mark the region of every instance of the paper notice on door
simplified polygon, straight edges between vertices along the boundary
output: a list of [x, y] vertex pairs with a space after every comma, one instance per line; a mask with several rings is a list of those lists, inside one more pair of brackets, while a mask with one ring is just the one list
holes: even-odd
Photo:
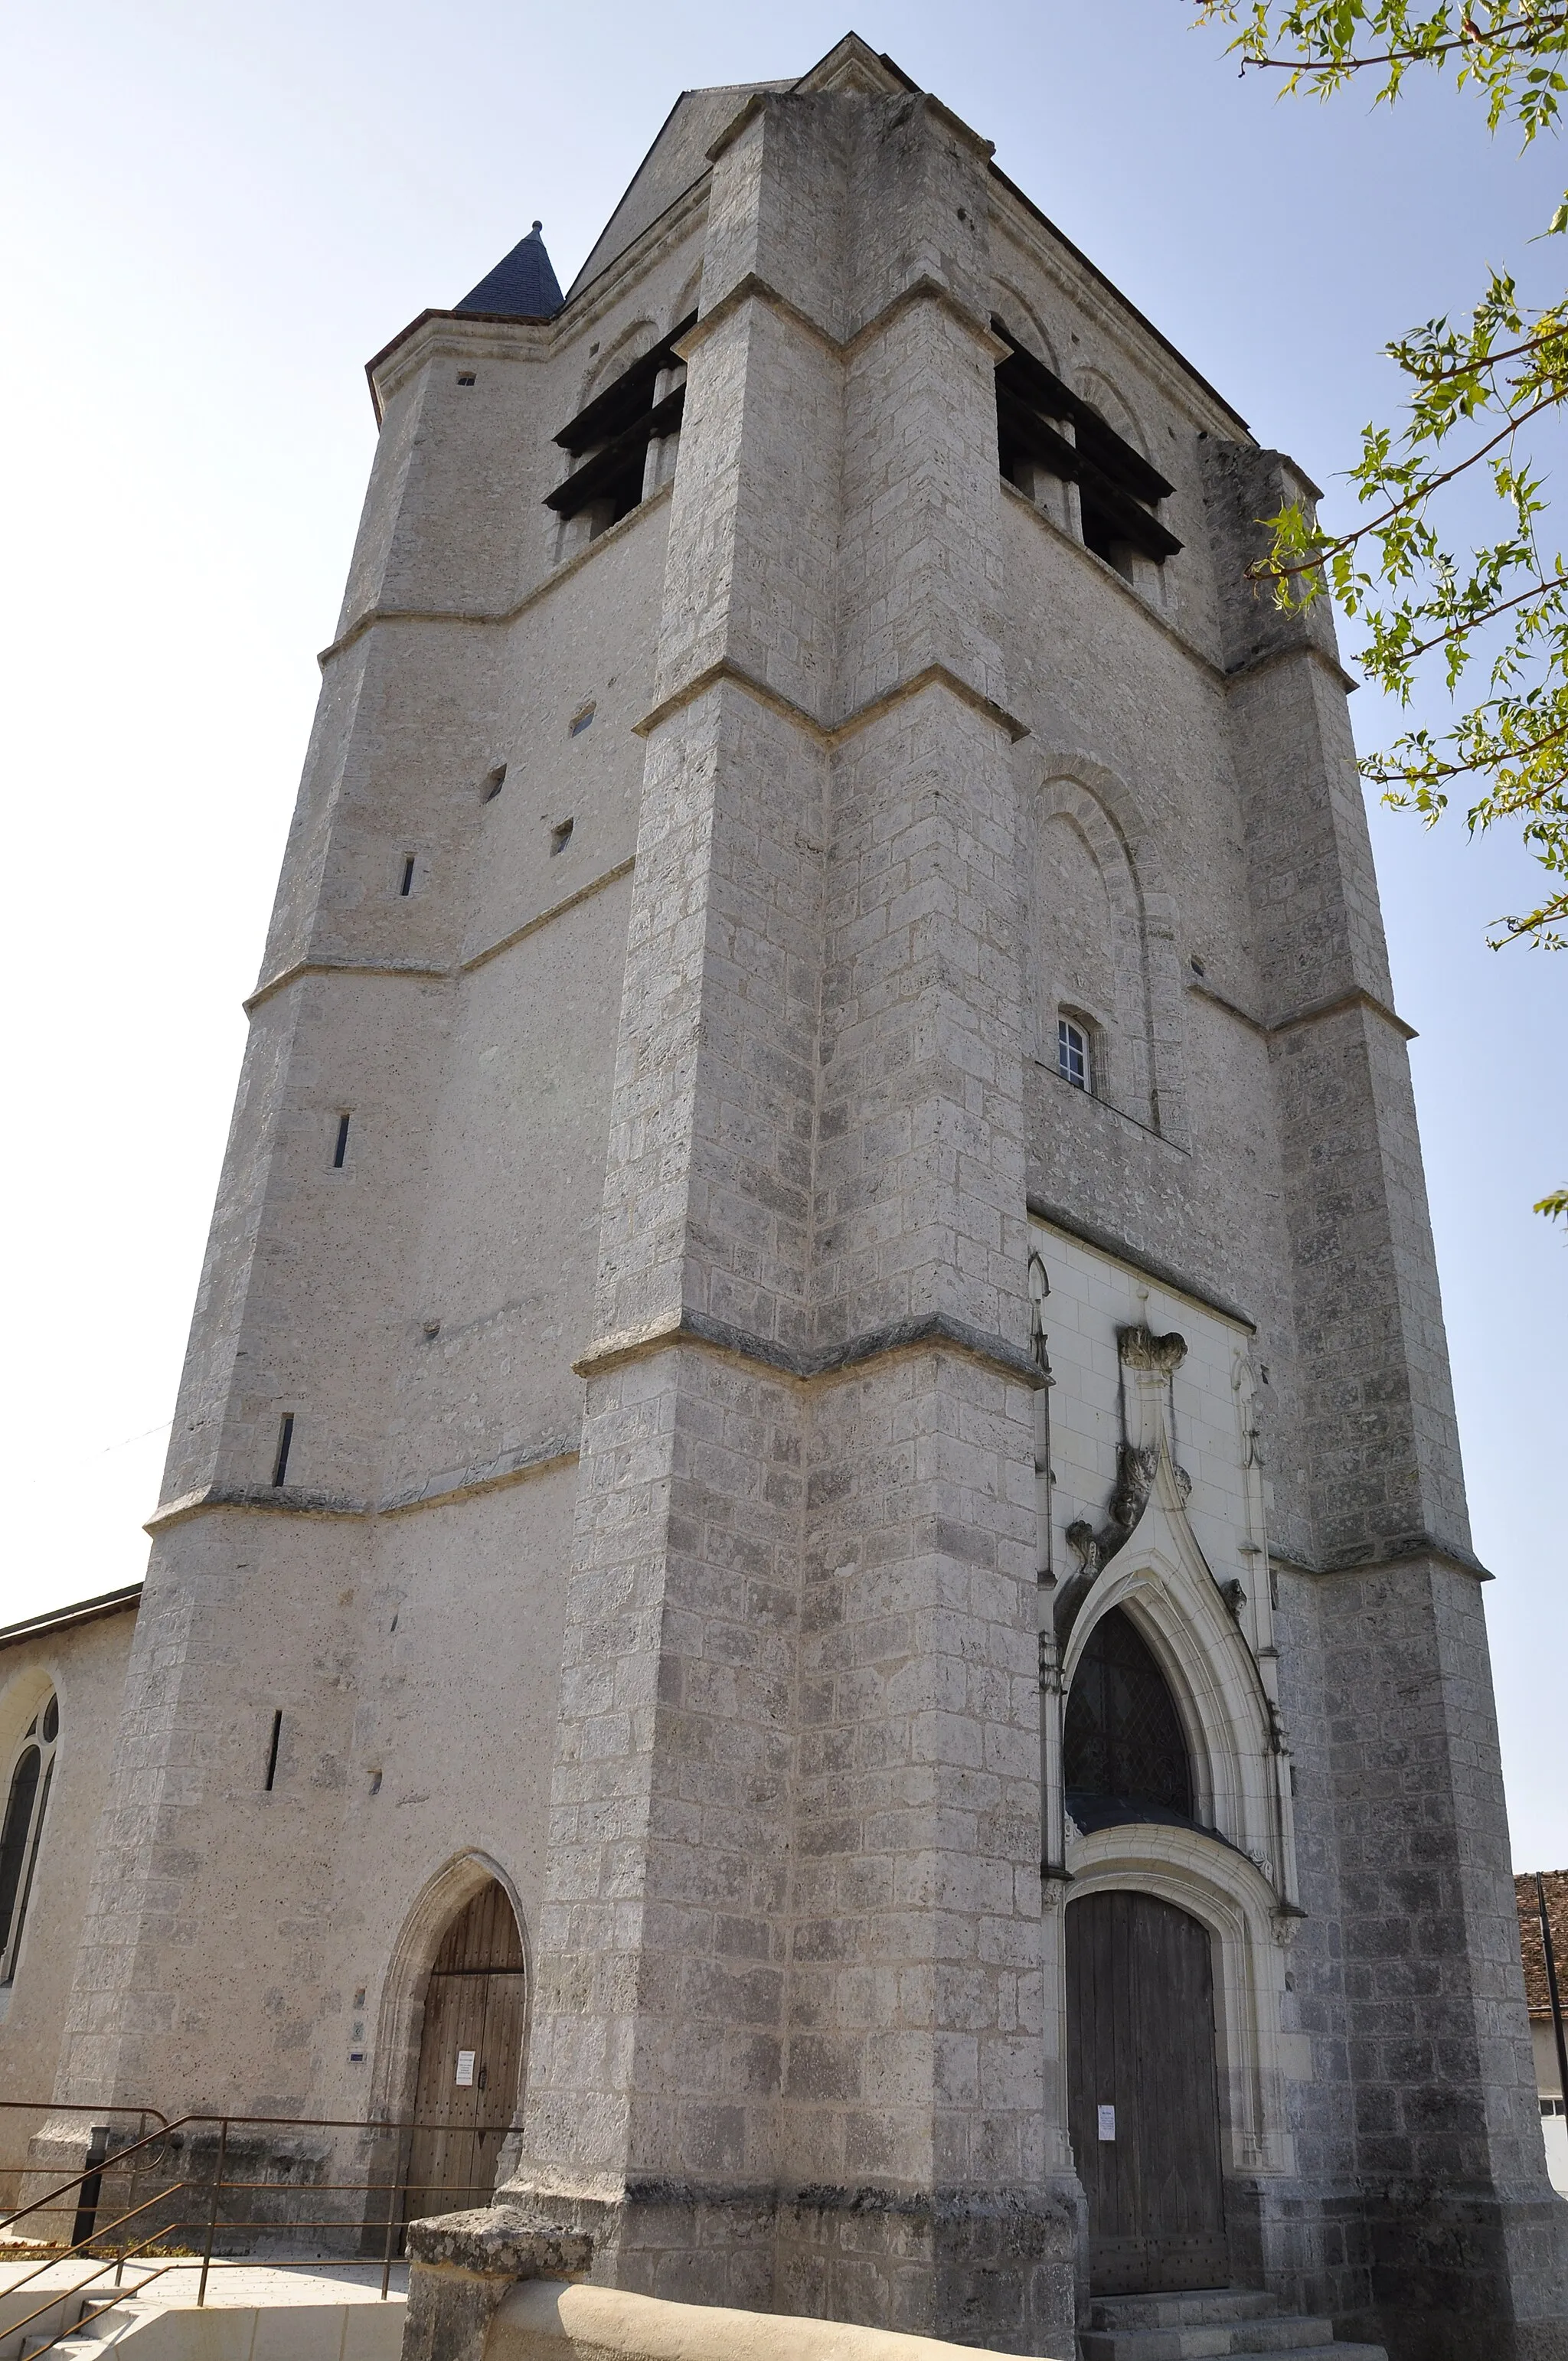
[[1115, 2108], [1111, 2104], [1099, 2104], [1097, 2108], [1097, 2137], [1100, 2142], [1113, 2142], [1116, 2139]]
[[[462, 2087], [472, 2086], [475, 2081], [476, 2052], [472, 2050], [459, 2049], [456, 2059], [455, 2084]], [[1102, 2133], [1102, 2136], [1114, 2136]], [[1102, 2110], [1102, 2114], [1107, 2111]]]

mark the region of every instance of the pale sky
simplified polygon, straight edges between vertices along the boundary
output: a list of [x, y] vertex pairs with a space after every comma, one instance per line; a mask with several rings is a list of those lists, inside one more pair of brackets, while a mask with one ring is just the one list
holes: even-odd
[[[158, 1479], [273, 886], [374, 443], [363, 363], [423, 306], [453, 304], [538, 216], [565, 285], [682, 86], [799, 73], [850, 27], [846, 8], [585, 0], [552, 12], [482, 0], [11, 0], [0, 22], [0, 141], [10, 357], [0, 378], [6, 483], [0, 738], [10, 790], [7, 1235], [13, 1318], [5, 1365], [10, 1469], [3, 1620], [137, 1579]], [[1568, 250], [1531, 245], [1568, 180], [1560, 143], [1519, 159], [1510, 138], [1488, 142], [1474, 103], [1430, 90], [1374, 116], [1362, 97], [1281, 105], [1190, 29], [1187, 0], [968, 0], [964, 5], [858, 5], [853, 27], [996, 143], [999, 162], [1248, 418], [1331, 490], [1362, 423], [1391, 401], [1385, 337], [1467, 300], [1494, 259], [1544, 295]], [[1484, 948], [1486, 922], [1535, 898], [1537, 873], [1512, 844], [1470, 847], [1459, 822], [1430, 835], [1374, 806], [1373, 823], [1399, 1007], [1420, 1034], [1412, 1051], [1478, 1553], [1498, 1577], [1486, 1592], [1518, 1866], [1568, 1863], [1568, 1588], [1555, 1481], [1567, 1447], [1568, 1250], [1529, 1202], [1568, 1177], [1563, 1063], [1568, 958]], [[1365, 690], [1352, 703], [1361, 744], [1376, 745], [1390, 720]]]

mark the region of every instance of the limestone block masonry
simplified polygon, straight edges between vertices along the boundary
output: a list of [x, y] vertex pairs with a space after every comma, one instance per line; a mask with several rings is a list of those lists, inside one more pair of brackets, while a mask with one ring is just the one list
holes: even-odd
[[[286, 857], [195, 1318], [69, 2008], [56, 2097], [363, 2121], [413, 2107], [427, 1976], [453, 1915], [493, 1879], [522, 1930], [530, 2014], [498, 2190], [411, 2233], [411, 2353], [475, 2357], [509, 2285], [540, 2269], [660, 2300], [823, 2318], [1027, 2355], [1065, 2353], [1094, 2295], [1193, 2285], [1200, 2247], [1235, 2282], [1412, 2361], [1568, 2361], [1568, 2212], [1547, 2183], [1530, 2064], [1493, 1707], [1409, 1077], [1330, 619], [1277, 617], [1243, 582], [1261, 517], [1303, 482], [992, 166], [989, 145], [851, 35], [796, 83], [685, 94], [563, 308], [547, 319], [426, 313], [371, 365], [380, 444]], [[1151, 2198], [1119, 2247], [1091, 2199], [1069, 1957], [1097, 1894], [1195, 1919], [1212, 1964], [1214, 2109], [1179, 2131], [1216, 2161], [1201, 2232]], [[1073, 1708], [1116, 1631], [1157, 1687], [1185, 1768], [1168, 1795], [1085, 1772]], [[623, 378], [663, 407], [638, 498], [609, 425], [569, 458], [554, 438]], [[562, 484], [585, 465], [621, 489], [595, 502]], [[1023, 383], [1035, 457], [1013, 459]]]

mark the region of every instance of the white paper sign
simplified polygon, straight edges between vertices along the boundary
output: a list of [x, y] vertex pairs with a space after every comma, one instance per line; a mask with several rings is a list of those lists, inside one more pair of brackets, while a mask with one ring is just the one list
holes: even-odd
[[[464, 2049], [458, 2051], [456, 2060], [455, 2082], [457, 2086], [472, 2086], [475, 2080], [476, 2051]], [[1113, 2136], [1113, 2134], [1106, 2135], [1102, 2133], [1102, 2136]]]
[[1113, 2104], [1100, 2104], [1097, 2108], [1097, 2137], [1100, 2142], [1114, 2142], [1116, 2137], [1115, 2109]]

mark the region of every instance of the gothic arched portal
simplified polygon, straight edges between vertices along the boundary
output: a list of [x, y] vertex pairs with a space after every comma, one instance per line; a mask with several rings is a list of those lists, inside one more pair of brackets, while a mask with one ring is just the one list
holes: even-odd
[[493, 1877], [454, 1916], [433, 1961], [426, 1987], [405, 2207], [406, 2220], [483, 2205], [492, 2194], [501, 2144], [512, 2124], [522, 2059], [526, 2018], [525, 1959], [520, 1929], [506, 1891]]

